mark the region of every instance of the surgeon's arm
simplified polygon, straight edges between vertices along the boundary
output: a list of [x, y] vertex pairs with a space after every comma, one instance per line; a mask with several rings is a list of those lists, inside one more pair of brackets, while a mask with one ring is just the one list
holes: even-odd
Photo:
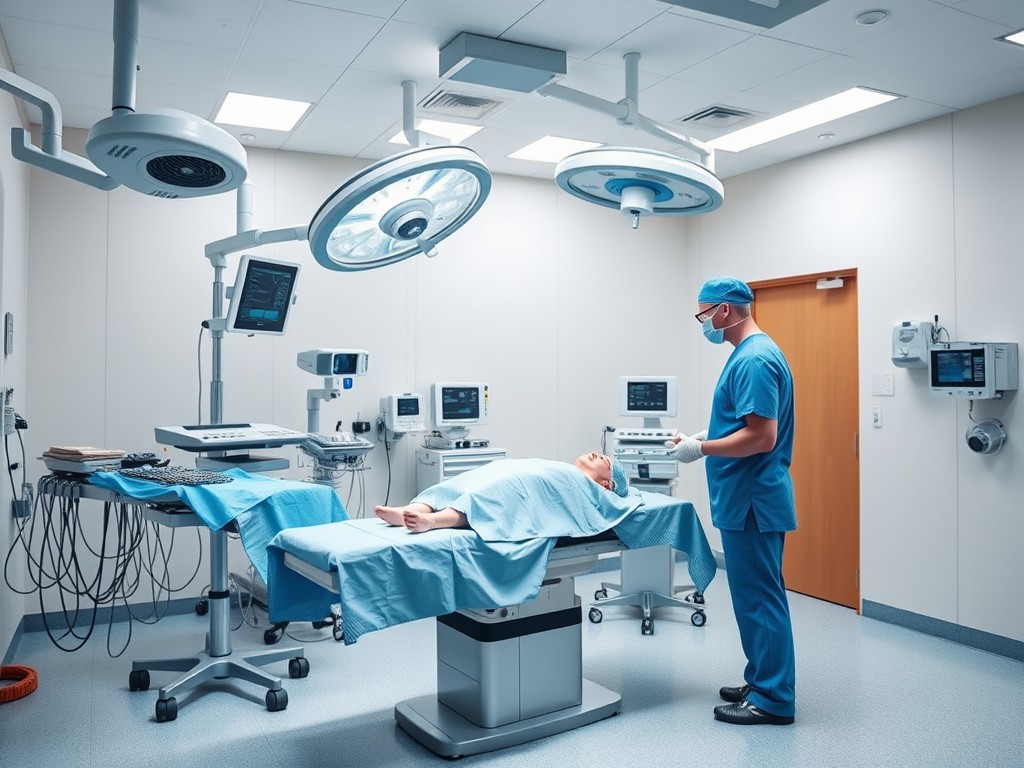
[[731, 434], [722, 438], [702, 441], [702, 451], [704, 455], [734, 458], [741, 458], [771, 451], [775, 447], [777, 436], [777, 420], [750, 414], [745, 417], [746, 426]]

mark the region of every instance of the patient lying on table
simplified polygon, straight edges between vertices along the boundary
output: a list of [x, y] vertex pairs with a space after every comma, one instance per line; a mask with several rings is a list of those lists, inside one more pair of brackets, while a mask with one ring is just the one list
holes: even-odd
[[420, 493], [407, 505], [396, 507], [380, 505], [374, 508], [376, 516], [393, 526], [403, 526], [416, 533], [438, 528], [459, 528], [474, 527], [474, 513], [488, 497], [506, 499], [512, 494], [527, 498], [539, 494], [557, 505], [566, 488], [581, 483], [580, 472], [585, 479], [583, 483], [588, 486], [594, 485], [623, 497], [628, 496], [628, 486], [625, 472], [621, 465], [606, 455], [596, 452], [588, 452], [578, 457], [573, 464], [536, 459], [524, 460], [499, 460], [461, 474], [433, 486]]

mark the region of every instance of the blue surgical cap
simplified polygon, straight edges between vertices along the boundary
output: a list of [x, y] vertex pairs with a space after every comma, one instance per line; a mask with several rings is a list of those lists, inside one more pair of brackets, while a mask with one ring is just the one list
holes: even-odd
[[628, 482], [626, 473], [621, 463], [613, 459], [612, 464], [611, 478], [613, 483], [613, 488], [614, 492], [623, 497], [628, 496]]
[[750, 305], [753, 300], [753, 293], [747, 284], [735, 277], [729, 276], [722, 276], [710, 279], [704, 283], [698, 295], [698, 302], [710, 304]]

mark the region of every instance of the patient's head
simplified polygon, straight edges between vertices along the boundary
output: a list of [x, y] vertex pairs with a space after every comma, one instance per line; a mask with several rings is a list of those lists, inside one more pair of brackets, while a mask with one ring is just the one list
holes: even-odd
[[623, 496], [628, 494], [628, 485], [625, 472], [621, 465], [606, 455], [593, 451], [581, 455], [574, 462], [578, 469], [602, 487]]

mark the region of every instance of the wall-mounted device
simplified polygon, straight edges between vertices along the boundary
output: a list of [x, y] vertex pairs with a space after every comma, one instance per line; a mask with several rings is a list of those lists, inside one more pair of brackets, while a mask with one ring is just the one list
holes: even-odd
[[297, 364], [299, 368], [315, 375], [328, 377], [339, 376], [358, 376], [365, 375], [368, 370], [368, 354], [367, 350], [349, 349], [332, 349], [318, 348], [297, 353]]
[[282, 335], [285, 331], [290, 309], [295, 299], [295, 287], [300, 265], [291, 263], [243, 255], [239, 265], [235, 283], [230, 293], [230, 301], [225, 330], [237, 333]]
[[892, 345], [891, 358], [894, 366], [907, 368], [916, 367], [928, 367], [928, 351], [934, 336], [934, 325], [929, 322], [916, 322], [904, 321], [894, 327], [892, 333]]
[[388, 395], [381, 398], [380, 402], [382, 415], [385, 427], [392, 433], [399, 435], [410, 432], [421, 432], [426, 431], [424, 399], [422, 395], [417, 393], [401, 393]]
[[997, 419], [988, 419], [972, 425], [966, 432], [965, 437], [968, 447], [976, 453], [987, 455], [998, 453], [1005, 442], [1007, 436], [1002, 424]]
[[1018, 345], [1014, 343], [946, 342], [933, 345], [929, 351], [929, 373], [932, 393], [941, 396], [969, 399], [992, 399], [1002, 397], [1002, 392], [1018, 389]]

